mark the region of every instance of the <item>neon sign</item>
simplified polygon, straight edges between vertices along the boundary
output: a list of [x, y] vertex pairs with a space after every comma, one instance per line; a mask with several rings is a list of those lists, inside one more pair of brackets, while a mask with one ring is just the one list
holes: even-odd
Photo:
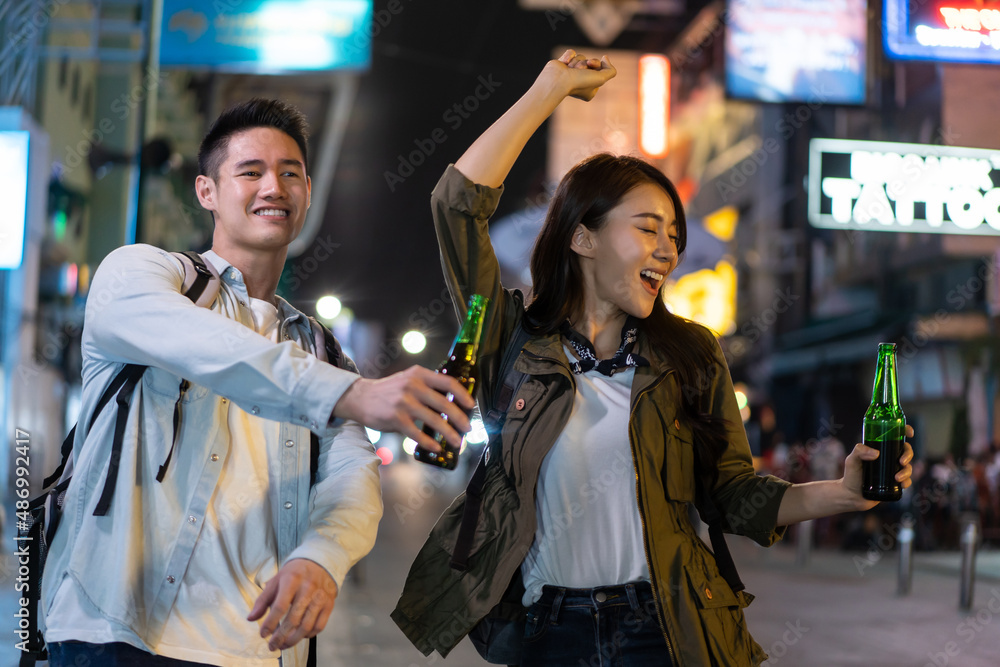
[[900, 58], [989, 63], [1000, 62], [1000, 2], [978, 3], [973, 7], [957, 6], [951, 3], [941, 6], [895, 0], [885, 0], [885, 49], [888, 56]]
[[879, 231], [990, 235], [1000, 235], [1000, 152], [982, 149], [928, 145], [822, 139], [815, 139], [810, 144], [810, 160], [808, 194], [808, 218], [814, 227]]
[[643, 55], [639, 60], [639, 147], [645, 155], [654, 158], [661, 158], [666, 156], [668, 152], [667, 130], [669, 121], [670, 90], [670, 63], [664, 55]]

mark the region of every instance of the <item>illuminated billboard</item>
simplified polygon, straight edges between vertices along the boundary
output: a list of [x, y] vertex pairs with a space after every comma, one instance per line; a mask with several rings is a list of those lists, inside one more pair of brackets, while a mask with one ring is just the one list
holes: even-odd
[[1000, 63], [1000, 2], [985, 0], [947, 0], [932, 3], [903, 0], [884, 0], [884, 38], [886, 55], [893, 58], [978, 63]]
[[822, 228], [976, 235], [1000, 235], [1000, 151], [946, 146], [828, 139], [815, 139], [810, 142], [808, 189], [808, 219], [813, 226]]
[[867, 0], [785, 0], [781, 2], [770, 0], [730, 0], [727, 10], [726, 35], [726, 92], [731, 97], [769, 102], [802, 102], [844, 104], [863, 104], [865, 100], [866, 78]]
[[15, 269], [21, 266], [25, 235], [28, 187], [29, 147], [29, 133], [25, 131], [0, 131], [0, 198], [5, 204], [5, 214], [0, 217], [0, 269]]
[[210, 3], [199, 0], [164, 0], [160, 53], [160, 64], [167, 66], [207, 67], [224, 71], [258, 73], [342, 69], [364, 69], [370, 66], [371, 37], [380, 24], [373, 26], [372, 0], [220, 0]]

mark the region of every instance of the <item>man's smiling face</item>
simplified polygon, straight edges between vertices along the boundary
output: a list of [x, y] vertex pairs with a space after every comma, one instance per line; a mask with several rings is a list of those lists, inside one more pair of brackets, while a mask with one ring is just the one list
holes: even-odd
[[225, 159], [219, 167], [217, 177], [199, 176], [197, 182], [198, 197], [204, 207], [213, 212], [215, 223], [214, 245], [238, 248], [251, 251], [274, 251], [288, 246], [301, 231], [309, 205], [311, 184], [305, 170], [304, 158], [297, 144], [288, 134], [271, 127], [257, 127], [234, 134], [229, 139]]

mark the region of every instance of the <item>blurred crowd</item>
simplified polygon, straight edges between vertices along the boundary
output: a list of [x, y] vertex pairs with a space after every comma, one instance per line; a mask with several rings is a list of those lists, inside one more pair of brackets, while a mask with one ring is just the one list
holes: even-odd
[[[913, 485], [905, 489], [901, 501], [882, 504], [870, 512], [844, 514], [817, 521], [814, 532], [817, 546], [855, 550], [865, 550], [886, 531], [887, 526], [898, 526], [906, 514], [913, 518], [915, 547], [919, 550], [958, 549], [961, 527], [965, 521], [976, 521], [984, 544], [1000, 545], [1000, 443], [994, 441], [989, 450], [957, 462], [950, 453], [942, 457], [913, 460]], [[803, 442], [785, 443], [779, 433], [774, 446], [763, 452], [758, 461], [759, 472], [773, 474], [795, 483], [838, 478], [842, 475], [844, 460], [849, 451], [843, 442], [832, 436]]]

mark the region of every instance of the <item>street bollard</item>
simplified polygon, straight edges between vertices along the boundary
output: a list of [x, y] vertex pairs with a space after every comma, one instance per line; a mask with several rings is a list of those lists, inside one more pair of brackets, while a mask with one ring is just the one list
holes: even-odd
[[800, 567], [806, 566], [809, 561], [812, 547], [813, 525], [813, 520], [806, 520], [797, 524], [796, 529], [796, 565]]
[[897, 538], [899, 546], [898, 577], [898, 596], [906, 596], [910, 594], [912, 587], [914, 532], [914, 520], [909, 514], [902, 516], [901, 527]]
[[964, 611], [970, 610], [972, 606], [975, 580], [975, 562], [978, 538], [978, 519], [976, 515], [963, 515], [963, 523], [961, 533], [961, 570], [960, 593], [960, 609]]

